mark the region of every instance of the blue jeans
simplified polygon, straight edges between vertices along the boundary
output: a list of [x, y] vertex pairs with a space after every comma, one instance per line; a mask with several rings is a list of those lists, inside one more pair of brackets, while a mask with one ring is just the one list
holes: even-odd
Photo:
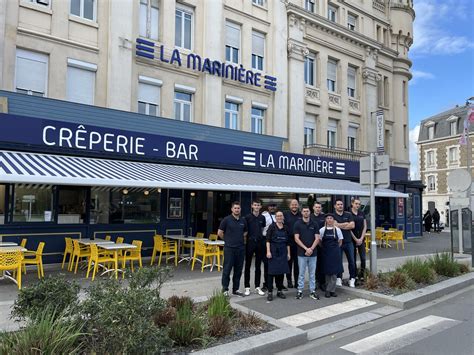
[[298, 265], [299, 269], [298, 284], [298, 291], [302, 291], [304, 287], [305, 274], [308, 267], [309, 271], [309, 286], [310, 292], [314, 292], [316, 288], [315, 281], [316, 264], [317, 258], [316, 256], [309, 256], [311, 257], [303, 256], [298, 256]]
[[[345, 254], [348, 262], [350, 278], [354, 278], [355, 280], [356, 274], [355, 259], [354, 255], [355, 251], [353, 242], [351, 241], [347, 243], [343, 242], [341, 249], [341, 264], [343, 259], [342, 257], [343, 253]], [[342, 273], [341, 273], [337, 275], [338, 278], [342, 278]]]

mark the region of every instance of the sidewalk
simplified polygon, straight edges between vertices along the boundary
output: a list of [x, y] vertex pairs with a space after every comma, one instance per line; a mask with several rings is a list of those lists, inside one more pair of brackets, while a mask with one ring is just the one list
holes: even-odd
[[[200, 300], [212, 295], [213, 291], [221, 288], [221, 274], [216, 268], [211, 272], [207, 268], [202, 274], [197, 264], [194, 271], [190, 271], [190, 265], [186, 263], [181, 263], [175, 268], [173, 263], [168, 263], [173, 269], [173, 278], [163, 285], [162, 295], [165, 299], [173, 295], [185, 295]], [[426, 257], [437, 252], [447, 251], [450, 247], [450, 233], [440, 233], [436, 234], [426, 235], [421, 238], [411, 239], [405, 243], [405, 250], [397, 250], [395, 246], [391, 248], [377, 248], [378, 264], [379, 271], [386, 271], [393, 270], [407, 259], [418, 256]], [[10, 329], [18, 325], [9, 319], [10, 308], [17, 296], [18, 291], [15, 284], [8, 280], [0, 280], [0, 330]], [[63, 273], [80, 284], [82, 288], [87, 288], [91, 281], [85, 279], [85, 271], [81, 270], [75, 275], [61, 269], [59, 264], [45, 265], [45, 275], [51, 275]], [[35, 271], [29, 270], [22, 283], [26, 287], [38, 281]], [[256, 297], [254, 302], [265, 301], [266, 297]], [[149, 264], [149, 258], [144, 258], [144, 265]], [[337, 302], [348, 301], [342, 297]], [[243, 276], [240, 284], [243, 290]], [[370, 262], [370, 254], [366, 258]], [[253, 279], [250, 283], [253, 287]], [[347, 264], [344, 269], [347, 270]]]

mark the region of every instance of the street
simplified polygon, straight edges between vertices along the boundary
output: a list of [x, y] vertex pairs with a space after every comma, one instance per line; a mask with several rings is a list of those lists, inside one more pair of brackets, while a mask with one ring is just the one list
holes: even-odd
[[291, 349], [280, 354], [282, 354], [372, 354], [452, 354], [461, 355], [474, 354], [474, 286], [468, 288], [415, 308], [397, 313], [388, 316], [308, 343], [303, 346]]

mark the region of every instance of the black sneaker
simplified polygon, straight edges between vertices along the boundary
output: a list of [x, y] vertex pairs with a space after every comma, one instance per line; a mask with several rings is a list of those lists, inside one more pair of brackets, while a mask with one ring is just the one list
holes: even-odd
[[260, 289], [264, 292], [267, 292], [268, 290], [267, 286], [266, 285], [262, 285], [264, 286]]
[[282, 299], [286, 299], [286, 297], [282, 291], [278, 291], [277, 293], [277, 297], [278, 297]]
[[244, 293], [240, 292], [242, 291], [237, 290], [235, 291], [234, 291], [231, 293], [235, 296], [242, 297], [244, 297]]
[[310, 298], [314, 300], [318, 300], [320, 299], [318, 294], [315, 292], [311, 292], [310, 294]]
[[294, 286], [292, 282], [293, 281], [288, 281], [287, 285], [288, 289], [293, 288], [294, 288]]
[[296, 297], [294, 297], [298, 300], [301, 300], [303, 297], [303, 293], [300, 291], [298, 291]]
[[332, 297], [331, 296], [331, 293], [328, 291], [325, 292], [325, 297], [328, 298]]
[[284, 291], [288, 291], [288, 288], [284, 286], [283, 286], [282, 290]]
[[269, 301], [273, 301], [273, 293], [272, 292], [268, 292], [267, 296], [267, 300]]
[[330, 292], [331, 297], [337, 297], [337, 294], [334, 292]]

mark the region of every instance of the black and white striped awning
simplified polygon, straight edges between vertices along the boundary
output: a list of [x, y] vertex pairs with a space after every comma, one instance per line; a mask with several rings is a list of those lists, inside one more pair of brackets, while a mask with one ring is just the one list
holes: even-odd
[[[9, 151], [0, 151], [0, 182], [7, 183], [50, 185], [73, 185], [105, 187], [165, 188], [205, 190], [267, 192], [308, 193], [338, 195], [369, 196], [369, 189], [357, 183], [345, 180], [273, 174], [183, 166], [127, 161], [100, 159], [81, 157]], [[407, 195], [390, 189], [376, 189], [376, 196], [385, 197], [408, 197]]]

